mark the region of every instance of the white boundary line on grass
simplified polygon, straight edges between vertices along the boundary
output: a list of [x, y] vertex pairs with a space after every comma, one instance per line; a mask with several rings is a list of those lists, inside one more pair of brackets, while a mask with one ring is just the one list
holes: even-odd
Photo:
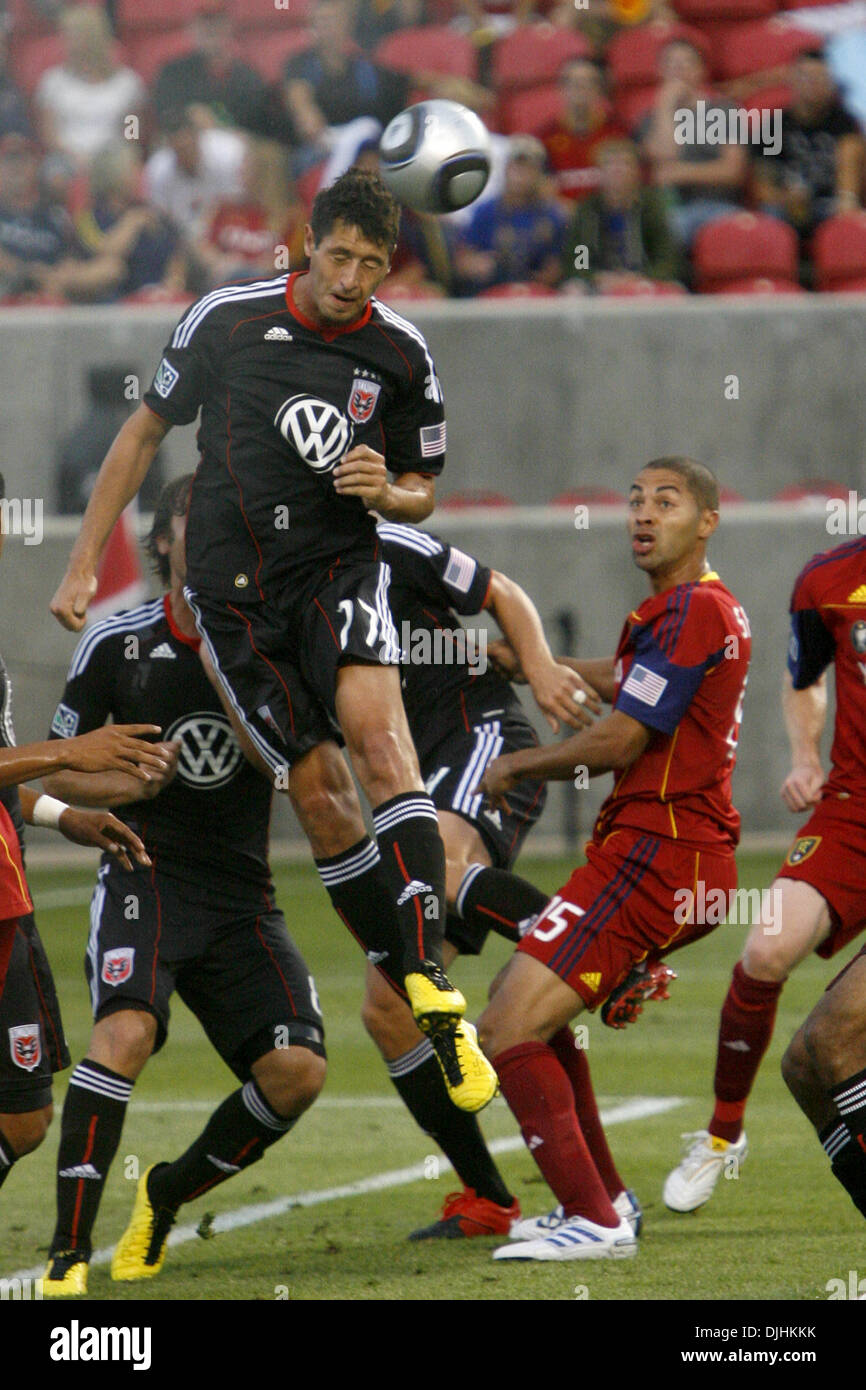
[[[214, 1234], [241, 1228], [283, 1215], [297, 1207], [306, 1207], [405, 1185], [425, 1178], [425, 1163], [420, 1163], [405, 1168], [382, 1172], [341, 1186], [282, 1197], [266, 1203], [252, 1204], [216, 1216], [210, 1228]], [[600, 1113], [603, 1125], [610, 1126], [665, 1113], [686, 1103], [683, 1097], [635, 1097]], [[168, 1246], [175, 1247], [195, 1239], [198, 1235], [198, 1224], [175, 1228], [168, 1239]], [[523, 1147], [522, 1136], [511, 1136], [491, 1141], [488, 1146], [492, 1154], [515, 1151]], [[10, 1274], [7, 1279], [38, 1279], [45, 1273], [44, 1265]], [[90, 1262], [93, 1266], [110, 1263], [114, 1247], [107, 1247], [94, 1252]], [[440, 1160], [440, 1173], [451, 1170], [451, 1165], [443, 1156]]]

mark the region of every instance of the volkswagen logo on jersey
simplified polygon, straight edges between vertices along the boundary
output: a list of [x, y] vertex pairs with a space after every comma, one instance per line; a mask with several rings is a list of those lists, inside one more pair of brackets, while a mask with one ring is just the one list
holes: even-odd
[[178, 741], [182, 744], [178, 762], [178, 775], [185, 783], [199, 789], [211, 790], [222, 786], [234, 776], [243, 761], [243, 755], [226, 716], [215, 712], [203, 711], [184, 716], [171, 725], [165, 737], [167, 741]]
[[33, 1071], [39, 1066], [42, 1056], [40, 1034], [40, 1029], [37, 1023], [26, 1025], [17, 1025], [9, 1028], [10, 1051], [12, 1059], [15, 1065], [27, 1071]]
[[286, 441], [315, 472], [329, 472], [349, 449], [353, 435], [353, 428], [348, 419], [333, 405], [316, 397], [301, 394], [291, 397], [280, 408], [275, 418], [275, 424]]

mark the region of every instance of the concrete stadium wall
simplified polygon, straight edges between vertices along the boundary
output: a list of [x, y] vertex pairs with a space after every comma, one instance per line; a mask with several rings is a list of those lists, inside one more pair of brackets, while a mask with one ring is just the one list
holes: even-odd
[[[779, 708], [779, 692], [787, 641], [787, 606], [793, 580], [807, 558], [838, 540], [828, 536], [824, 509], [753, 505], [727, 509], [711, 548], [711, 561], [748, 610], [753, 632], [753, 658], [734, 793], [747, 832], [791, 834], [797, 823], [783, 808], [777, 793], [787, 769], [787, 749]], [[645, 579], [632, 565], [618, 509], [591, 509], [588, 529], [576, 530], [569, 509], [518, 509], [510, 519], [488, 514], [438, 515], [432, 527], [522, 583], [537, 603], [555, 649], [561, 650], [561, 614], [571, 617], [576, 635], [575, 651], [585, 656], [610, 654], [626, 613], [646, 596]], [[0, 569], [0, 649], [13, 676], [15, 725], [19, 742], [45, 737], [77, 638], [61, 630], [48, 613], [48, 603], [63, 569], [78, 523], [52, 523], [41, 546], [26, 546], [21, 539], [8, 540]], [[545, 839], [561, 844], [568, 796], [577, 834], [586, 835], [610, 780], [605, 777], [580, 793], [555, 787], [542, 826]], [[300, 841], [292, 812], [279, 797], [273, 837]], [[51, 832], [35, 832], [35, 841], [46, 844]], [[543, 737], [552, 737], [544, 722], [535, 720]]]

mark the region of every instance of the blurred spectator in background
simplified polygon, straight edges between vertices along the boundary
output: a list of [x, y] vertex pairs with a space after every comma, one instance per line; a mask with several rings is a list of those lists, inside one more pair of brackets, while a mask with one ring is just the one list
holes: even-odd
[[473, 293], [497, 284], [534, 282], [552, 286], [559, 280], [566, 216], [548, 192], [545, 149], [540, 141], [529, 135], [518, 135], [511, 138], [505, 173], [505, 186], [501, 196], [477, 208], [468, 225], [460, 234], [455, 259], [461, 291]]
[[8, 67], [8, 47], [6, 34], [0, 24], [0, 138], [8, 132], [29, 135], [33, 133], [26, 99], [15, 84]]
[[786, 218], [803, 236], [809, 235], [821, 221], [837, 212], [856, 208], [861, 205], [864, 168], [864, 141], [856, 121], [844, 110], [823, 55], [807, 52], [798, 56], [791, 65], [789, 80], [794, 94], [791, 104], [783, 113], [781, 124], [781, 149], [776, 153], [760, 152], [755, 162], [755, 188], [757, 200], [762, 209]]
[[[118, 431], [135, 406], [136, 398], [130, 395], [130, 383], [140, 379], [131, 367], [91, 367], [87, 374], [88, 408], [85, 416], [58, 448], [57, 463], [58, 506], [61, 514], [83, 514], [101, 464]], [[152, 510], [163, 484], [162, 458], [158, 453], [144, 480], [137, 499], [144, 510]]]
[[285, 270], [298, 268], [304, 259], [303, 232], [306, 219], [303, 208], [294, 196], [287, 151], [273, 142], [253, 141], [247, 151], [241, 170], [242, 187], [237, 197], [224, 200], [217, 206], [204, 233], [195, 244], [194, 252], [205, 272], [205, 287], [209, 288], [231, 280], [273, 275]]
[[248, 143], [239, 132], [217, 128], [200, 128], [190, 107], [161, 113], [162, 132], [166, 143], [151, 156], [144, 167], [144, 196], [170, 217], [189, 241], [195, 241], [202, 235], [216, 207], [224, 200], [240, 196], [243, 188], [242, 171]]
[[424, 0], [360, 0], [355, 9], [354, 26], [354, 36], [359, 45], [371, 52], [382, 39], [399, 29], [416, 26], [431, 22], [426, 15]]
[[208, 109], [213, 120], [222, 125], [238, 126], [259, 135], [281, 138], [288, 133], [288, 125], [278, 103], [272, 103], [268, 87], [259, 73], [238, 58], [235, 49], [231, 18], [226, 0], [198, 0], [193, 28], [194, 50], [167, 63], [157, 75], [153, 88], [153, 104], [157, 112], [188, 105], [200, 105]]
[[109, 147], [94, 158], [90, 175], [90, 201], [75, 221], [80, 243], [93, 254], [112, 254], [118, 260], [118, 279], [110, 288], [111, 298], [120, 298], [148, 290], [173, 295], [183, 292], [187, 279], [188, 258], [180, 233], [165, 213], [143, 201], [140, 195], [141, 159], [136, 147], [125, 141]]
[[[387, 299], [389, 292], [406, 290], [420, 291], [432, 297], [444, 297], [452, 292], [454, 285], [454, 246], [456, 234], [448, 219], [429, 214], [422, 214], [404, 205], [401, 209], [398, 241], [391, 260], [391, 270], [382, 287], [382, 297]], [[380, 172], [377, 140], [364, 141], [353, 162], [354, 167]]]
[[[127, 117], [134, 116], [141, 122], [148, 101], [144, 84], [132, 69], [120, 66], [114, 55], [114, 43], [108, 18], [103, 10], [88, 5], [67, 8], [61, 15], [60, 26], [66, 44], [66, 58], [62, 65], [47, 69], [37, 87], [34, 100], [38, 112], [42, 142], [46, 149], [62, 152], [79, 167], [86, 167], [95, 154], [112, 142], [129, 135]], [[140, 138], [138, 129], [132, 138]]]
[[612, 140], [599, 147], [596, 154], [600, 172], [599, 189], [578, 204], [566, 233], [562, 269], [565, 286], [570, 289], [589, 286], [601, 293], [609, 292], [627, 282], [641, 279], [676, 280], [681, 270], [677, 243], [668, 220], [666, 199], [660, 190], [643, 186], [637, 148], [630, 140]]
[[88, 257], [76, 236], [70, 219], [64, 208], [46, 199], [39, 185], [40, 153], [29, 137], [11, 133], [0, 138], [0, 296], [17, 298], [40, 297], [55, 300], [82, 300], [97, 298], [117, 281], [118, 259], [110, 254]]
[[653, 184], [669, 191], [672, 225], [683, 247], [688, 248], [698, 230], [708, 222], [735, 211], [740, 204], [748, 172], [748, 155], [744, 146], [736, 143], [710, 143], [704, 139], [701, 121], [694, 119], [690, 135], [680, 113], [697, 111], [698, 100], [706, 101], [708, 109], [728, 111], [735, 108], [729, 101], [708, 89], [706, 67], [701, 52], [686, 40], [676, 39], [665, 45], [660, 54], [660, 84], [653, 107], [638, 129], [645, 153], [651, 164]]
[[541, 133], [557, 195], [568, 203], [586, 197], [599, 185], [599, 169], [595, 159], [595, 152], [599, 145], [613, 138], [625, 137], [626, 131], [612, 114], [605, 90], [605, 78], [602, 68], [592, 59], [571, 59], [563, 65], [559, 75], [559, 85], [562, 96], [562, 116]]

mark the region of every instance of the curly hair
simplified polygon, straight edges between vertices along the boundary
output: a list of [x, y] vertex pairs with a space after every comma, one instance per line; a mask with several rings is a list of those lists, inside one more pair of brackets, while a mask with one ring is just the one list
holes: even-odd
[[172, 533], [172, 518], [185, 516], [189, 505], [191, 487], [194, 477], [194, 473], [187, 473], [165, 484], [159, 495], [154, 512], [151, 528], [144, 542], [144, 548], [151, 561], [153, 569], [164, 586], [168, 585], [170, 580], [170, 564], [167, 556], [159, 551], [157, 544], [158, 539], [170, 540]]
[[316, 245], [329, 234], [338, 220], [359, 230], [365, 238], [387, 249], [390, 255], [396, 245], [399, 232], [400, 213], [398, 205], [378, 173], [352, 167], [329, 187], [321, 190], [314, 199], [311, 217], [311, 224]]

